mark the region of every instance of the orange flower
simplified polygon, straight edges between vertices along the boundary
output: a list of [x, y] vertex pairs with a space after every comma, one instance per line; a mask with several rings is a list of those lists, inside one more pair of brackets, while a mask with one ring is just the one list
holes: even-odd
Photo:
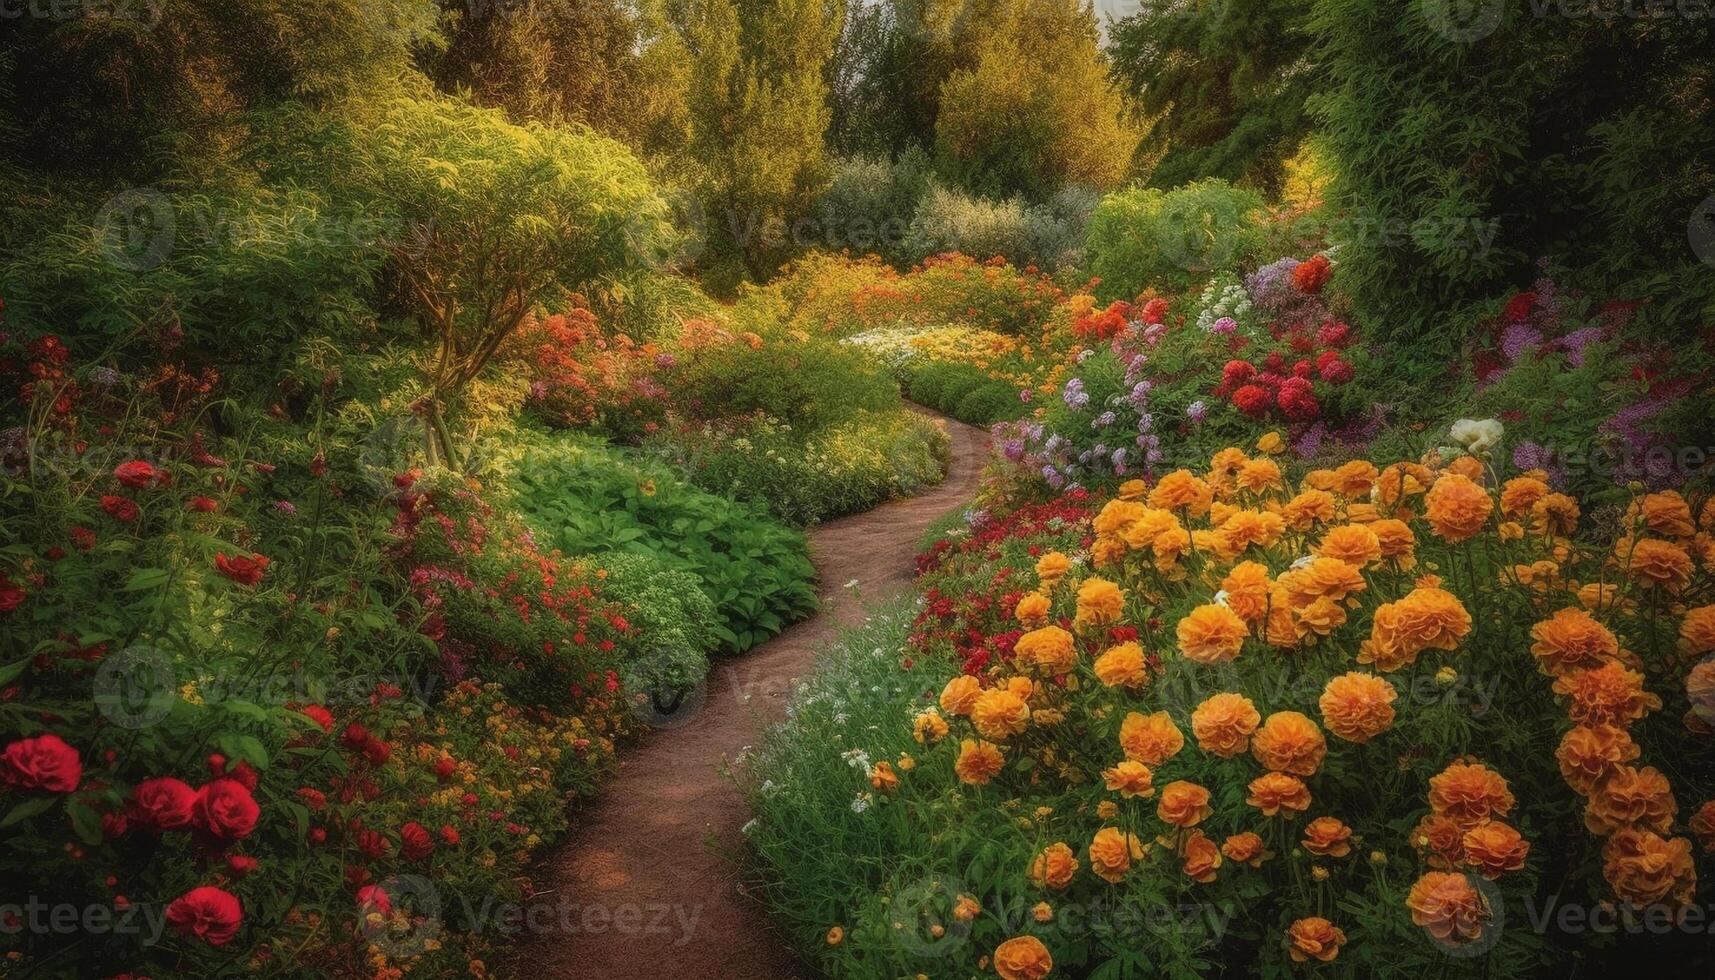
[[1715, 853], [1715, 800], [1710, 800], [1703, 803], [1689, 821], [1688, 825], [1700, 844], [1705, 853]]
[[1568, 715], [1574, 723], [1588, 725], [1610, 724], [1625, 727], [1662, 706], [1660, 698], [1644, 690], [1642, 675], [1627, 668], [1617, 661], [1611, 661], [1597, 668], [1573, 672], [1555, 680], [1553, 687], [1556, 692], [1569, 696]]
[[1494, 509], [1493, 501], [1485, 490], [1466, 476], [1449, 472], [1438, 478], [1426, 496], [1426, 516], [1436, 534], [1450, 543], [1458, 543], [1470, 539], [1480, 532]]
[[1332, 494], [1322, 490], [1304, 490], [1281, 507], [1280, 514], [1287, 525], [1295, 530], [1303, 531], [1308, 530], [1317, 523], [1332, 520], [1337, 512], [1337, 503]]
[[1069, 846], [1061, 841], [1048, 846], [1033, 859], [1029, 873], [1032, 882], [1040, 887], [1061, 891], [1070, 884], [1079, 866], [1074, 853]]
[[1221, 590], [1226, 592], [1226, 607], [1247, 623], [1259, 622], [1267, 612], [1272, 584], [1267, 567], [1255, 561], [1245, 561], [1234, 565], [1220, 583]]
[[1091, 869], [1097, 875], [1110, 883], [1117, 883], [1123, 879], [1133, 860], [1142, 858], [1146, 853], [1141, 842], [1135, 835], [1112, 828], [1104, 828], [1095, 835], [1088, 852]]
[[1099, 535], [1119, 535], [1133, 523], [1142, 517], [1146, 509], [1142, 504], [1136, 502], [1137, 498], [1127, 498], [1122, 496], [1107, 503], [1092, 521], [1092, 529]]
[[1318, 702], [1326, 728], [1340, 738], [1361, 744], [1392, 726], [1395, 714], [1392, 704], [1398, 693], [1391, 683], [1382, 678], [1359, 672], [1349, 672], [1329, 680]]
[[1706, 659], [1688, 671], [1684, 680], [1684, 687], [1691, 706], [1687, 719], [1688, 728], [1692, 726], [1694, 721], [1706, 729], [1715, 724], [1715, 659]]
[[1679, 652], [1687, 657], [1698, 656], [1715, 650], [1715, 605], [1705, 605], [1689, 610], [1681, 621], [1679, 632]]
[[1183, 749], [1184, 741], [1182, 734], [1165, 711], [1159, 711], [1147, 716], [1137, 712], [1130, 712], [1122, 722], [1119, 737], [1119, 743], [1126, 757], [1152, 767], [1160, 765]]
[[1531, 635], [1534, 640], [1531, 650], [1543, 674], [1561, 676], [1576, 670], [1596, 667], [1618, 656], [1620, 647], [1614, 634], [1583, 610], [1575, 608], [1565, 608], [1556, 612], [1548, 619], [1533, 625]]
[[1191, 725], [1199, 746], [1205, 750], [1223, 758], [1230, 758], [1248, 749], [1250, 736], [1256, 729], [1262, 718], [1249, 698], [1235, 693], [1216, 693], [1200, 704], [1192, 713]]
[[1001, 771], [1004, 761], [1003, 754], [998, 747], [988, 742], [965, 739], [961, 741], [960, 753], [955, 764], [955, 772], [961, 782], [970, 785], [985, 785]]
[[1695, 534], [1696, 530], [1689, 505], [1679, 493], [1670, 490], [1646, 495], [1641, 501], [1635, 502], [1628, 511], [1628, 516], [1640, 518], [1651, 533], [1673, 538], [1687, 538]]
[[1588, 795], [1600, 780], [1616, 767], [1638, 758], [1639, 750], [1625, 729], [1609, 725], [1586, 726], [1580, 725], [1566, 731], [1555, 754], [1560, 770], [1567, 783], [1578, 793]]
[[960, 674], [950, 679], [945, 686], [939, 698], [939, 704], [942, 710], [948, 714], [958, 716], [968, 715], [982, 691], [981, 683], [975, 677], [965, 674]]
[[1534, 477], [1518, 477], [1507, 481], [1503, 486], [1500, 497], [1501, 514], [1511, 517], [1518, 517], [1528, 514], [1535, 504], [1548, 496], [1550, 489], [1546, 483]]
[[1103, 775], [1105, 780], [1107, 789], [1119, 792], [1124, 798], [1147, 798], [1154, 795], [1151, 770], [1142, 763], [1127, 759], [1104, 771]]
[[1307, 777], [1316, 774], [1326, 753], [1325, 739], [1317, 725], [1302, 713], [1289, 711], [1272, 713], [1251, 739], [1251, 752], [1260, 764], [1271, 770]]
[[900, 780], [890, 762], [883, 760], [875, 764], [870, 773], [870, 781], [873, 788], [879, 792], [890, 793], [897, 791]]
[[1283, 813], [1288, 819], [1308, 809], [1311, 803], [1311, 796], [1305, 784], [1296, 777], [1278, 772], [1269, 772], [1252, 780], [1248, 786], [1247, 804], [1257, 807], [1263, 815], [1271, 817]]
[[973, 725], [983, 737], [995, 741], [1002, 741], [1011, 736], [1024, 732], [1028, 726], [1030, 715], [1029, 707], [1024, 699], [1012, 691], [1004, 689], [992, 689], [980, 694], [971, 710], [970, 715]]
[[1622, 901], [1641, 906], [1648, 906], [1664, 901], [1675, 906], [1687, 903], [1693, 898], [1696, 882], [1691, 840], [1681, 838], [1666, 839], [1648, 830], [1625, 827], [1610, 837], [1603, 850], [1603, 874], [1610, 886]]
[[1431, 813], [1422, 818], [1411, 834], [1412, 846], [1423, 855], [1430, 866], [1444, 870], [1450, 870], [1465, 862], [1463, 842], [1464, 831], [1457, 821], [1445, 815]]
[[1383, 554], [1379, 538], [1371, 528], [1361, 524], [1347, 524], [1332, 528], [1322, 538], [1313, 553], [1319, 556], [1336, 559], [1351, 565], [1361, 567], [1367, 566], [1379, 560]]
[[1140, 687], [1148, 684], [1150, 679], [1141, 647], [1136, 642], [1126, 642], [1112, 647], [1097, 658], [1093, 666], [1095, 674], [1104, 685], [1111, 687]]
[[1040, 592], [1031, 592], [1022, 597], [1016, 605], [1014, 615], [1020, 624], [1029, 627], [1039, 627], [1046, 622], [1051, 606], [1050, 598]]
[[1226, 606], [1207, 604], [1196, 608], [1178, 622], [1176, 632], [1181, 652], [1188, 658], [1198, 663], [1207, 665], [1231, 661], [1239, 654], [1248, 633], [1246, 622]]
[[1480, 938], [1491, 915], [1487, 902], [1465, 874], [1445, 872], [1427, 872], [1412, 886], [1406, 901], [1414, 923], [1422, 927], [1437, 940], [1468, 941]]
[[1540, 532], [1564, 537], [1571, 535], [1576, 528], [1581, 512], [1576, 500], [1564, 493], [1551, 493], [1532, 506], [1531, 513], [1534, 525]]
[[1093, 576], [1082, 583], [1077, 593], [1075, 623], [1079, 626], [1100, 626], [1110, 624], [1118, 620], [1123, 611], [1125, 599], [1125, 593], [1112, 582]]
[[1020, 936], [1005, 941], [996, 948], [993, 956], [994, 968], [1002, 980], [1038, 980], [1049, 975], [1053, 966], [1053, 960], [1046, 946], [1037, 938], [1030, 936]]
[[1051, 676], [1069, 673], [1076, 666], [1077, 655], [1072, 635], [1058, 626], [1048, 625], [1023, 634], [1016, 642], [1014, 648], [1017, 661], [1031, 673], [1044, 676]]
[[1466, 861], [1484, 878], [1492, 880], [1504, 873], [1522, 869], [1530, 847], [1517, 830], [1500, 821], [1488, 821], [1472, 828], [1463, 835], [1462, 842]]
[[1366, 583], [1357, 567], [1335, 558], [1315, 557], [1306, 564], [1283, 573], [1277, 581], [1291, 598], [1293, 607], [1302, 608], [1318, 598], [1326, 598], [1340, 603], [1350, 596], [1365, 589]]
[[1333, 490], [1350, 499], [1368, 496], [1379, 474], [1378, 467], [1366, 460], [1352, 460], [1336, 468], [1333, 472]]
[[1284, 533], [1285, 525], [1280, 516], [1271, 511], [1236, 510], [1219, 524], [1217, 530], [1230, 551], [1236, 554], [1254, 545], [1266, 548], [1273, 546]]
[[1451, 818], [1462, 827], [1468, 828], [1481, 821], [1508, 814], [1516, 801], [1504, 778], [1481, 763], [1457, 761], [1429, 780], [1429, 802], [1434, 812]]
[[937, 742], [948, 734], [949, 726], [945, 719], [932, 708], [919, 713], [913, 720], [913, 735], [915, 740], [923, 745]]
[[1256, 458], [1248, 461], [1241, 466], [1235, 477], [1236, 484], [1242, 489], [1255, 492], [1279, 485], [1281, 481], [1280, 467], [1273, 460], [1265, 458]]
[[1158, 804], [1158, 817], [1169, 824], [1183, 828], [1193, 827], [1212, 814], [1213, 810], [1209, 804], [1210, 794], [1206, 788], [1184, 780], [1178, 780], [1163, 786]]
[[1181, 469], [1163, 476], [1150, 492], [1149, 503], [1151, 507], [1196, 517], [1200, 517], [1207, 513], [1213, 498], [1213, 492], [1206, 482], [1196, 477], [1188, 470]]
[[1371, 636], [1362, 644], [1357, 659], [1360, 663], [1373, 664], [1381, 671], [1392, 671], [1413, 663], [1421, 652], [1429, 649], [1454, 650], [1472, 628], [1471, 616], [1456, 596], [1437, 587], [1418, 587], [1399, 601], [1380, 605], [1373, 615]]
[[1403, 569], [1410, 569], [1414, 564], [1415, 536], [1409, 525], [1405, 521], [1389, 518], [1376, 520], [1367, 525], [1376, 537], [1383, 557], [1392, 560]]
[[1616, 556], [1627, 571], [1639, 584], [1649, 587], [1658, 587], [1670, 592], [1677, 592], [1689, 582], [1693, 569], [1691, 560], [1685, 549], [1672, 542], [1658, 539], [1648, 538], [1640, 540], [1622, 539], [1616, 548]]
[[1194, 881], [1205, 884], [1214, 881], [1223, 862], [1220, 850], [1211, 840], [1200, 831], [1193, 830], [1185, 837], [1183, 848], [1183, 872]]
[[1301, 963], [1314, 959], [1320, 962], [1330, 962], [1335, 959], [1346, 940], [1344, 933], [1327, 919], [1319, 917], [1307, 917], [1293, 922], [1287, 932], [1290, 956], [1294, 962]]
[[1588, 798], [1585, 813], [1585, 825], [1590, 832], [1599, 836], [1609, 835], [1624, 827], [1634, 826], [1664, 834], [1670, 831], [1679, 808], [1667, 779], [1653, 767], [1635, 768], [1629, 765], [1616, 765], [1597, 785]]
[[1306, 850], [1313, 854], [1331, 857], [1343, 857], [1349, 855], [1352, 831], [1338, 819], [1330, 816], [1323, 816], [1311, 821], [1305, 828], [1305, 835], [1301, 843]]
[[1041, 556], [1034, 566], [1039, 580], [1045, 589], [1050, 588], [1062, 578], [1070, 568], [1070, 559], [1065, 555], [1057, 551], [1051, 551]]
[[1244, 832], [1227, 837], [1221, 846], [1223, 856], [1239, 864], [1244, 864], [1254, 867], [1260, 867], [1265, 860], [1272, 856], [1266, 849], [1262, 838], [1254, 832]]

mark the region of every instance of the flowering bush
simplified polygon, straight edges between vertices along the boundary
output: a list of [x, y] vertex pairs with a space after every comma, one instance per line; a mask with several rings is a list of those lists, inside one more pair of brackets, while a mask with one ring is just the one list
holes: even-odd
[[[752, 765], [758, 821], [748, 829], [769, 878], [771, 900], [806, 952], [832, 976], [909, 976], [929, 953], [962, 972], [1102, 974], [1132, 962], [1188, 976], [1215, 962], [1264, 975], [1308, 964], [1344, 975], [1532, 973], [1540, 965], [1707, 961], [1696, 879], [1715, 850], [1715, 698], [1715, 503], [1666, 492], [1635, 496], [1614, 529], [1583, 527], [1579, 504], [1529, 471], [1505, 478], [1479, 456], [1442, 454], [1379, 466], [1359, 458], [1291, 480], [1276, 459], [1224, 448], [1203, 468], [1125, 484], [1099, 506], [1073, 495], [1048, 522], [1030, 507], [1009, 519], [977, 514], [973, 528], [925, 556], [922, 612], [891, 614], [837, 654]], [[1653, 934], [1621, 927], [1595, 944], [1582, 929], [1605, 913], [1618, 923], [1660, 922]], [[838, 843], [841, 862], [818, 861], [804, 834]], [[1577, 920], [1543, 914], [1540, 897], [1549, 888]]]

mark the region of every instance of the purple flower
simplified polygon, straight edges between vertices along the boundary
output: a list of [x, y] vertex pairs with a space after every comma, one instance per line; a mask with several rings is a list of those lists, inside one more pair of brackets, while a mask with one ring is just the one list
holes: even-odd
[[1501, 351], [1509, 362], [1515, 362], [1523, 355], [1532, 351], [1541, 345], [1543, 338], [1541, 332], [1523, 323], [1516, 323], [1506, 326], [1500, 341]]
[[1574, 366], [1582, 366], [1584, 359], [1584, 350], [1591, 344], [1605, 339], [1606, 331], [1603, 327], [1585, 327], [1568, 333], [1556, 340], [1552, 346], [1566, 352], [1568, 362]]
[[1014, 438], [1006, 440], [1003, 444], [1003, 452], [1006, 458], [1014, 462], [1021, 460], [1024, 454], [1024, 443], [1018, 439]]
[[1067, 381], [1064, 387], [1062, 396], [1066, 405], [1073, 409], [1083, 409], [1088, 403], [1091, 397], [1084, 389], [1082, 380], [1078, 378], [1072, 378]]
[[1022, 403], [1029, 404], [1033, 398], [1033, 393], [1031, 389], [1026, 388], [1019, 391], [1019, 398]]
[[274, 510], [279, 513], [288, 516], [295, 516], [297, 513], [297, 508], [290, 501], [284, 500], [277, 500], [272, 505]]
[[1199, 399], [1190, 404], [1187, 408], [1187, 416], [1191, 421], [1200, 423], [1206, 419], [1207, 415], [1207, 407], [1204, 401]]
[[1235, 332], [1237, 328], [1237, 322], [1231, 317], [1223, 316], [1215, 321], [1211, 327], [1211, 332], [1217, 334], [1227, 335]]
[[1113, 425], [1118, 418], [1112, 410], [1104, 412], [1092, 421], [1092, 428], [1104, 428]]

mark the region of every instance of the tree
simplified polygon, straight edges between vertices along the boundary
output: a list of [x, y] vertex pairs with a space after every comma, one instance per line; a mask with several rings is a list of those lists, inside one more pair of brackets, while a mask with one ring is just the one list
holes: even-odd
[[384, 112], [365, 148], [364, 174], [375, 196], [392, 204], [411, 233], [399, 236], [392, 246], [394, 270], [407, 300], [435, 350], [426, 370], [428, 392], [420, 403], [427, 429], [430, 462], [456, 466], [459, 459], [445, 421], [445, 408], [478, 373], [531, 310], [558, 290], [593, 292], [622, 286], [627, 278], [649, 267], [669, 236], [665, 202], [654, 192], [644, 168], [623, 146], [584, 130], [512, 124], [501, 112], [443, 100], [399, 100]]
[[1148, 174], [1151, 185], [1167, 188], [1207, 176], [1249, 183], [1271, 192], [1279, 188], [1284, 160], [1292, 156], [1312, 124], [1304, 105], [1314, 92], [1314, 61], [1307, 23], [1312, 0], [1144, 0], [1137, 13], [1112, 24], [1109, 48], [1116, 78], [1142, 115], [1155, 120], [1148, 152], [1161, 154]]

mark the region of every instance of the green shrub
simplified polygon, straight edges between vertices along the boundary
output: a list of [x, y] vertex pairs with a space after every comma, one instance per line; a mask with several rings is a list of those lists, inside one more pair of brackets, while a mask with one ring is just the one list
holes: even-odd
[[822, 243], [831, 250], [848, 250], [855, 255], [874, 254], [901, 268], [923, 257], [907, 247], [907, 233], [921, 200], [933, 185], [932, 162], [922, 150], [913, 147], [894, 161], [864, 157], [850, 157], [834, 161], [830, 183], [817, 202], [816, 213]]
[[905, 251], [915, 260], [953, 251], [981, 259], [999, 256], [1020, 267], [1033, 265], [1044, 269], [1061, 269], [1077, 265], [1082, 255], [1085, 224], [1096, 203], [1096, 192], [1076, 186], [1059, 191], [1043, 204], [1032, 205], [1017, 197], [995, 202], [936, 185], [925, 194], [910, 222]]
[[850, 348], [825, 338], [793, 335], [772, 330], [768, 335], [752, 333], [753, 340], [702, 346], [684, 353], [671, 377], [672, 397], [685, 414], [693, 418], [730, 418], [759, 412], [805, 433], [813, 433], [862, 411], [883, 411], [898, 406], [898, 388], [886, 372]]
[[647, 637], [646, 643], [620, 664], [619, 671], [627, 691], [634, 697], [647, 697], [657, 711], [667, 712], [707, 677], [709, 669], [708, 652], [719, 648], [718, 613], [695, 576], [650, 555], [615, 552], [596, 556], [595, 562], [605, 574], [602, 580], [604, 592], [625, 608], [625, 617]]
[[1101, 281], [1096, 294], [1104, 300], [1132, 299], [1149, 287], [1162, 292], [1183, 292], [1216, 272], [1235, 268], [1255, 259], [1264, 239], [1256, 215], [1263, 203], [1258, 193], [1211, 178], [1165, 192], [1155, 188], [1133, 188], [1105, 195], [1090, 217], [1086, 242], [1088, 270]]

